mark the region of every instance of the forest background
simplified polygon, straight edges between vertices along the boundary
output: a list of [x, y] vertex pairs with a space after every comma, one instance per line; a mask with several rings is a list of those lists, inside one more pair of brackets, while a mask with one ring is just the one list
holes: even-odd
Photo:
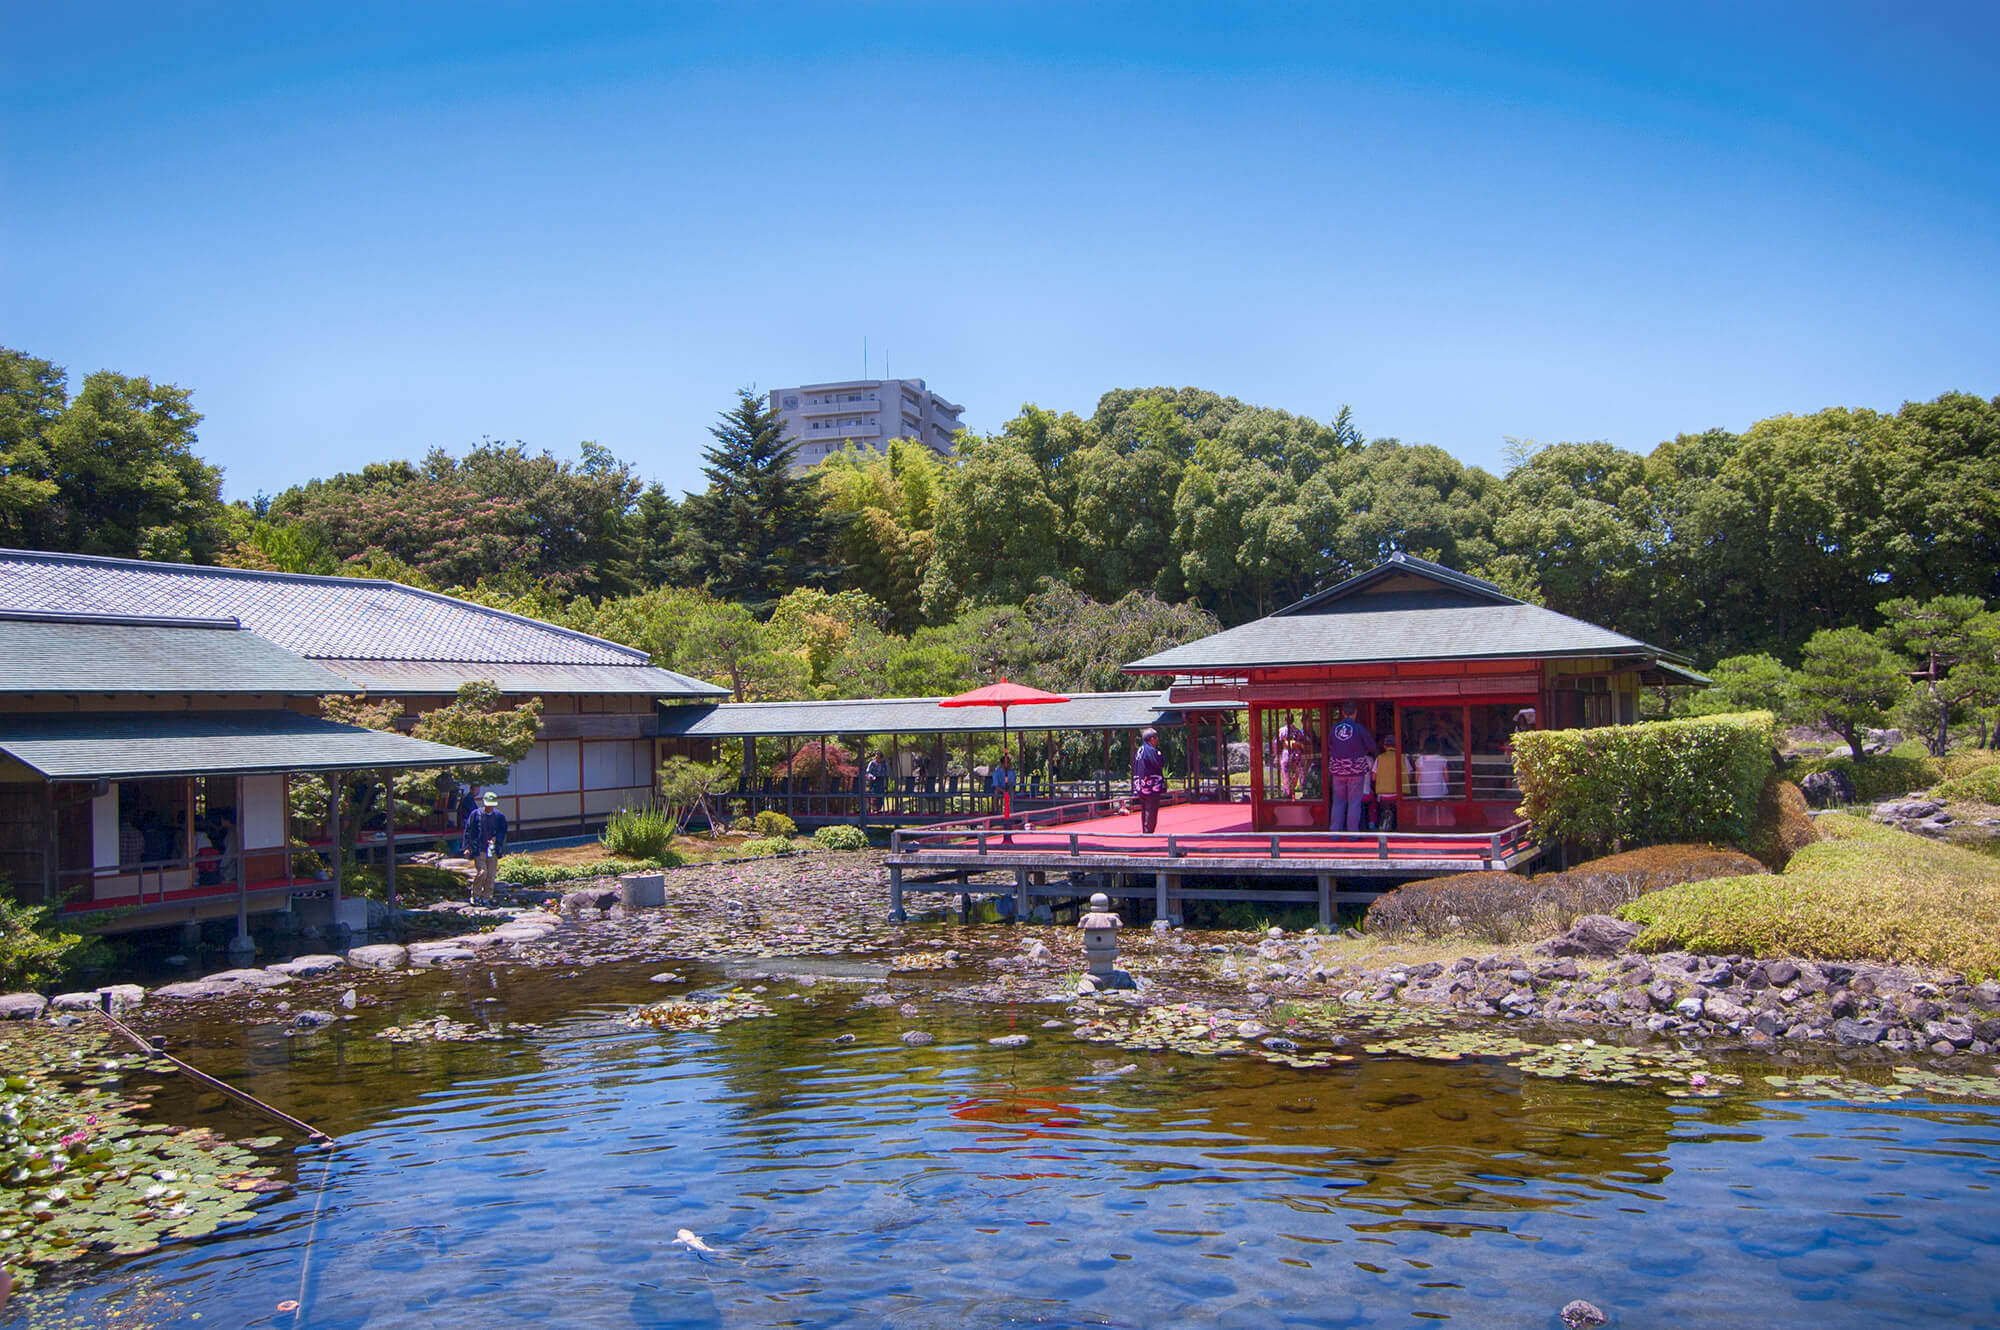
[[[1953, 392], [1888, 413], [1840, 406], [1674, 437], [1643, 454], [1600, 442], [1513, 443], [1502, 475], [1464, 465], [1440, 447], [1366, 436], [1347, 409], [1325, 422], [1194, 388], [1112, 389], [1088, 418], [1029, 405], [992, 435], [962, 434], [949, 461], [914, 443], [841, 455], [794, 477], [774, 418], [755, 394], [741, 392], [712, 428], [703, 488], [678, 497], [593, 442], [572, 459], [489, 438], [462, 452], [372, 463], [244, 502], [221, 499], [221, 470], [201, 460], [190, 390], [104, 370], [73, 386], [61, 366], [0, 348], [0, 546], [289, 571], [390, 577], [642, 647], [662, 666], [728, 684], [739, 699], [945, 694], [996, 676], [1079, 692], [1149, 686], [1117, 672], [1120, 662], [1267, 613], [1403, 550], [1493, 580], [1516, 596], [1721, 666], [1718, 704], [1773, 699], [1863, 634], [1881, 649], [1864, 667], [1925, 669], [1914, 611], [1946, 602], [1981, 654], [2000, 592], [2000, 399]], [[1919, 726], [1973, 721], [1986, 739], [1995, 689], [1974, 687], [1941, 718], [1936, 687], [1897, 693]]]

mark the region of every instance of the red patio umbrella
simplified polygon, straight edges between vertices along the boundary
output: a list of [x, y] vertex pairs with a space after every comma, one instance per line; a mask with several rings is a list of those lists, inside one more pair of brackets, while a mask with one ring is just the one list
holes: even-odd
[[[1007, 749], [1008, 709], [1014, 705], [1031, 705], [1067, 702], [1071, 699], [1066, 696], [1012, 683], [1004, 679], [999, 682], [941, 700], [939, 705], [948, 708], [971, 707], [997, 707], [1001, 710], [1003, 735], [1003, 757]], [[1011, 817], [1011, 787], [1003, 793], [1003, 817]]]

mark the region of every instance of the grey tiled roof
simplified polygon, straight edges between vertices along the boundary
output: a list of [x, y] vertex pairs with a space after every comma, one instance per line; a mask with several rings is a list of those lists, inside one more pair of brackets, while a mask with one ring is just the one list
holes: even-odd
[[478, 662], [347, 660], [325, 659], [322, 664], [373, 694], [450, 695], [464, 682], [489, 681], [506, 694], [564, 693], [573, 694], [630, 693], [662, 698], [717, 698], [730, 696], [730, 689], [649, 665], [525, 664]]
[[139, 622], [59, 616], [23, 619], [0, 614], [0, 692], [70, 694], [133, 693], [252, 693], [308, 696], [350, 690], [339, 676], [248, 631], [214, 621], [202, 623]]
[[[1676, 654], [1602, 627], [1517, 600], [1494, 585], [1426, 561], [1398, 554], [1383, 564], [1268, 617], [1155, 654], [1124, 666], [1131, 673], [1210, 673], [1268, 666], [1617, 655], [1679, 660]], [[1405, 588], [1370, 593], [1368, 588], [1386, 581]], [[1429, 586], [1408, 587], [1412, 577]]]
[[1511, 604], [1388, 609], [1359, 613], [1316, 613], [1276, 615], [1149, 656], [1124, 667], [1135, 673], [1196, 673], [1264, 665], [1345, 664], [1448, 659], [1482, 659], [1596, 654], [1666, 654], [1635, 639], [1536, 606]]
[[393, 769], [465, 765], [487, 760], [485, 754], [284, 711], [169, 712], [0, 715], [0, 749], [51, 779], [133, 779], [157, 776]]
[[310, 658], [620, 665], [648, 664], [646, 652], [454, 598], [381, 580], [274, 573], [27, 551], [0, 550], [0, 609], [197, 618], [234, 617], [258, 635]]
[[[998, 732], [1001, 728], [1000, 709], [984, 707], [943, 708], [937, 698], [895, 698], [677, 706], [661, 709], [661, 735], [698, 738]], [[1164, 692], [1142, 691], [1073, 695], [1068, 702], [1010, 707], [1006, 725], [1012, 731], [1122, 729], [1180, 723], [1182, 713], [1164, 708]]]

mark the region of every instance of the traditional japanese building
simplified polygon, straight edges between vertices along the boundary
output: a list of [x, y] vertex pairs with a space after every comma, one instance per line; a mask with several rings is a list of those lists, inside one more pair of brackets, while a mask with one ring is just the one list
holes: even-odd
[[317, 667], [320, 694], [346, 693], [402, 702], [410, 724], [423, 712], [447, 704], [463, 683], [491, 682], [510, 703], [540, 697], [544, 714], [538, 741], [497, 790], [512, 824], [526, 830], [570, 830], [600, 824], [613, 809], [647, 803], [659, 757], [658, 703], [712, 700], [729, 695], [725, 688], [654, 666], [645, 651], [442, 594], [377, 579], [279, 573], [42, 552], [0, 550], [0, 613], [95, 615], [130, 621], [157, 618], [229, 622]]
[[1643, 686], [1705, 682], [1677, 653], [1523, 601], [1489, 582], [1399, 552], [1380, 565], [1262, 619], [1129, 663], [1127, 673], [1171, 677], [1165, 704], [1190, 709], [1230, 703], [1245, 705], [1251, 764], [1252, 830], [1327, 828], [1324, 739], [1343, 702], [1351, 701], [1384, 750], [1377, 768], [1377, 794], [1394, 803], [1397, 830], [1503, 828], [1519, 821], [1511, 738], [1520, 729], [1596, 726], [1636, 722]]

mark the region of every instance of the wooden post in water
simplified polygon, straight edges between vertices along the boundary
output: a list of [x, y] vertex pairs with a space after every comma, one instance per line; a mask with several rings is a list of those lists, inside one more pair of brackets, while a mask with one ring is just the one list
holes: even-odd
[[1333, 905], [1334, 891], [1334, 877], [1329, 874], [1319, 874], [1316, 879], [1318, 895], [1319, 922], [1323, 928], [1331, 929], [1334, 921]]
[[891, 922], [906, 922], [907, 916], [904, 908], [902, 875], [903, 869], [899, 866], [891, 866], [888, 871], [891, 897], [889, 918]]
[[1029, 909], [1029, 870], [1023, 866], [1015, 869], [1015, 898], [1017, 922], [1025, 922]]

